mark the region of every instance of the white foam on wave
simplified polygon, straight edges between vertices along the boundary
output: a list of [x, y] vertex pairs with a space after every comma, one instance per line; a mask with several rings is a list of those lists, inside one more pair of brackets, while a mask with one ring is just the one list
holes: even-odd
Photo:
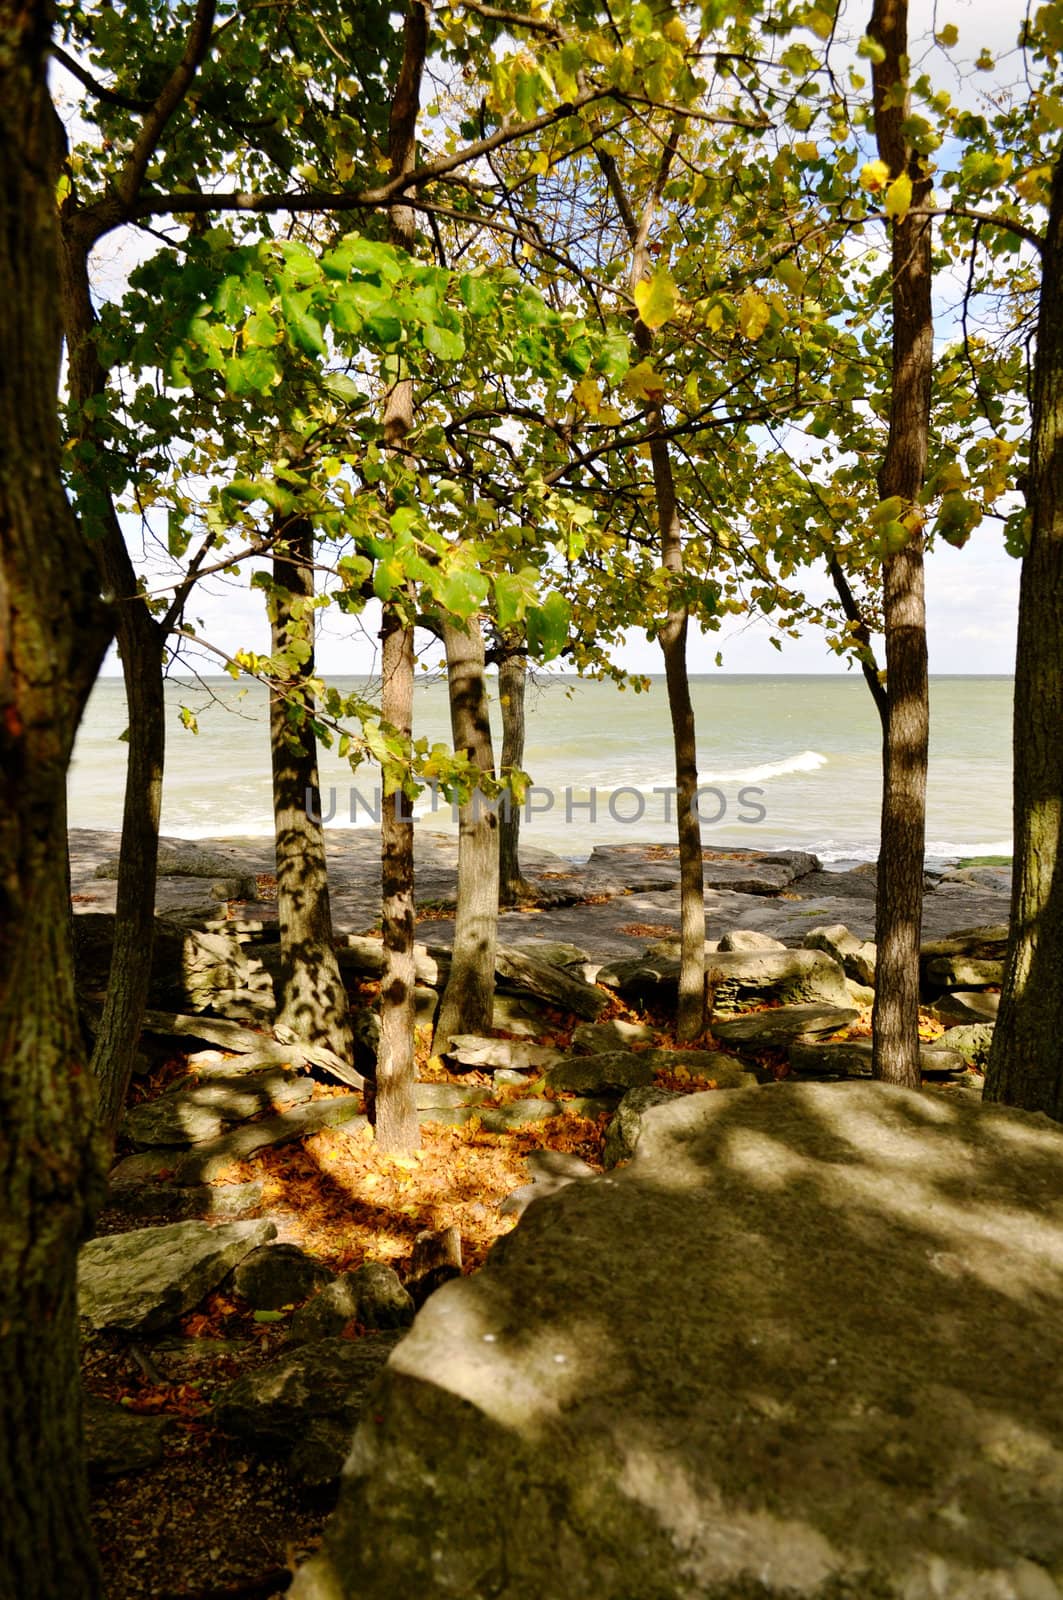
[[752, 767], [699, 774], [699, 783], [755, 783], [793, 774], [815, 772], [828, 764], [828, 757], [814, 750], [804, 750], [795, 755]]

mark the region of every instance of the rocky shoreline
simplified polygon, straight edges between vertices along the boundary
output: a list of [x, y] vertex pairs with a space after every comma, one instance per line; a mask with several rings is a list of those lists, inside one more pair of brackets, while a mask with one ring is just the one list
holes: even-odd
[[[581, 867], [541, 850], [526, 853], [530, 904], [500, 918], [495, 1027], [491, 1036], [457, 1038], [445, 1063], [423, 1061], [417, 1096], [427, 1145], [466, 1138], [491, 1151], [493, 1192], [452, 1213], [459, 1221], [409, 1232], [405, 1249], [384, 1260], [371, 1247], [322, 1260], [276, 1182], [287, 1161], [311, 1168], [315, 1195], [345, 1169], [364, 1208], [375, 1184], [396, 1183], [394, 1208], [366, 1230], [369, 1241], [401, 1210], [402, 1173], [366, 1169], [369, 1131], [359, 1072], [370, 1078], [375, 1046], [375, 985], [382, 968], [376, 840], [361, 829], [328, 834], [336, 939], [356, 1021], [357, 1069], [338, 1085], [320, 1060], [273, 1034], [273, 981], [280, 961], [268, 839], [163, 840], [156, 900], [156, 955], [139, 1077], [125, 1118], [99, 1237], [84, 1248], [81, 1277], [90, 1452], [105, 1518], [116, 1477], [137, 1497], [136, 1473], [167, 1471], [175, 1445], [160, 1416], [133, 1414], [112, 1400], [118, 1375], [137, 1363], [161, 1380], [150, 1392], [185, 1392], [189, 1370], [209, 1376], [210, 1408], [193, 1413], [221, 1451], [251, 1452], [277, 1495], [312, 1496], [335, 1482], [365, 1398], [417, 1304], [469, 1264], [469, 1228], [497, 1241], [532, 1202], [632, 1159], [656, 1111], [690, 1095], [793, 1081], [867, 1079], [870, 1073], [869, 1009], [874, 975], [874, 873], [864, 868], [829, 873], [807, 852], [706, 851], [707, 963], [716, 1011], [707, 1048], [677, 1048], [669, 1035], [678, 965], [678, 867], [673, 846], [600, 846]], [[979, 1096], [1006, 939], [1009, 876], [1003, 868], [975, 868], [928, 877], [922, 973], [927, 1007], [923, 1077], [959, 1102]], [[102, 998], [113, 935], [117, 835], [76, 830], [70, 838], [79, 993], [88, 1027]], [[424, 831], [418, 833], [418, 1021], [431, 1021], [447, 971], [456, 880], [456, 840]], [[428, 1195], [419, 1217], [440, 1222], [438, 1207]]]

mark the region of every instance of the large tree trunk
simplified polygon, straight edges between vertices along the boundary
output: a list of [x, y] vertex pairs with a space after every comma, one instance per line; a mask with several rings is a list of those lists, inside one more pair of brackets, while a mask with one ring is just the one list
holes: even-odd
[[103, 1191], [104, 1161], [94, 1134], [94, 1096], [82, 1049], [74, 1000], [67, 875], [65, 781], [76, 728], [109, 637], [94, 567], [80, 538], [61, 483], [56, 396], [61, 338], [54, 194], [59, 170], [59, 128], [44, 82], [50, 15], [45, 4], [3, 2], [0, 11], [0, 403], [0, 1127], [4, 1153], [0, 1168], [0, 1593], [25, 1600], [95, 1600], [102, 1590], [91, 1541], [82, 1461], [76, 1306], [76, 1254]]
[[[873, 1075], [883, 1081], [918, 1088], [921, 1084], [918, 1030], [920, 937], [922, 916], [929, 705], [922, 536], [916, 530], [905, 548], [884, 560], [883, 591], [887, 705], [883, 747], [883, 786], [876, 922], [877, 959], [873, 1030]], [[892, 376], [889, 436], [878, 484], [880, 499], [899, 496], [905, 512], [917, 507], [926, 472], [933, 358], [931, 227], [928, 217], [908, 215], [892, 224]], [[907, 56], [907, 0], [876, 0], [868, 34], [882, 46], [885, 57], [872, 68], [877, 146], [894, 179], [907, 170], [912, 180], [912, 205], [919, 208], [929, 195], [930, 183], [907, 139], [903, 123], [910, 112], [907, 93], [900, 93], [902, 60]]]
[[986, 1079], [985, 1098], [1063, 1118], [1063, 703], [1063, 480], [1059, 471], [1063, 447], [1063, 160], [1054, 169], [1051, 207], [1044, 247], [1034, 382], [1029, 498], [1032, 532], [1021, 575], [1014, 713], [1014, 793], [1015, 849], [1010, 940], [1000, 1007]]
[[[381, 1037], [377, 1061], [375, 1122], [377, 1140], [385, 1150], [399, 1151], [418, 1147], [420, 1135], [415, 1103], [414, 1020], [414, 870], [413, 825], [398, 790], [387, 801], [382, 812], [382, 924], [385, 964], [381, 988]], [[391, 110], [389, 134], [389, 175], [395, 177], [413, 171], [416, 165], [416, 129], [421, 83], [428, 43], [428, 15], [422, 0], [410, 0], [404, 21], [404, 53]], [[414, 634], [399, 605], [385, 605], [382, 628], [383, 718], [406, 736], [411, 736], [414, 669]], [[401, 377], [392, 387], [384, 413], [384, 438], [388, 450], [401, 450], [413, 422], [413, 390], [411, 380]], [[389, 238], [393, 244], [412, 253], [416, 241], [415, 216], [411, 206], [399, 203], [389, 210]]]
[[313, 531], [307, 519], [294, 519], [277, 532], [273, 561], [274, 586], [270, 598], [272, 650], [276, 656], [299, 644], [310, 648], [284, 685], [270, 687], [270, 726], [278, 912], [281, 952], [281, 983], [276, 1020], [304, 1044], [325, 1046], [346, 1063], [352, 1060], [353, 1046], [347, 997], [334, 947], [318, 774], [317, 743], [312, 723], [313, 701], [306, 687], [314, 672], [313, 637]]
[[[116, 632], [124, 675], [128, 720], [127, 766], [116, 902], [115, 938], [107, 992], [91, 1066], [99, 1084], [100, 1121], [112, 1135], [122, 1114], [139, 1040], [150, 980], [154, 927], [155, 891], [165, 745], [164, 660], [167, 628], [153, 618], [141, 594], [107, 482], [95, 473], [91, 501], [98, 511], [82, 530], [98, 569], [102, 589], [114, 603]], [[106, 394], [107, 374], [99, 359], [88, 266], [92, 235], [76, 212], [64, 219], [61, 305], [67, 348], [70, 401], [79, 437], [94, 443], [96, 431], [90, 404]]]
[[[512, 773], [523, 769], [526, 733], [527, 654], [518, 639], [502, 637], [499, 649], [498, 686], [502, 726], [501, 775], [508, 778]], [[521, 806], [509, 795], [502, 805], [499, 827], [499, 906], [514, 906], [526, 897], [530, 888], [521, 874], [519, 854]]]
[[[492, 1026], [499, 895], [499, 817], [477, 789], [459, 811], [458, 889], [452, 965], [435, 1028], [435, 1053], [444, 1054], [453, 1036], [463, 1033], [485, 1034]], [[447, 623], [442, 630], [447, 663], [450, 712], [455, 753], [465, 752], [481, 774], [494, 775], [493, 745], [485, 674], [485, 651], [480, 622], [473, 617], [464, 628]]]

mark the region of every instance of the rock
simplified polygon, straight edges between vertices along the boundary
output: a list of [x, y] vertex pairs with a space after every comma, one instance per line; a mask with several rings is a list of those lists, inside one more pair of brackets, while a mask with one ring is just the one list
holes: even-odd
[[138, 1415], [125, 1407], [94, 1395], [85, 1394], [82, 1399], [82, 1414], [85, 1460], [90, 1475], [98, 1477], [115, 1477], [155, 1466], [163, 1457], [163, 1434], [174, 1424], [171, 1417]]
[[592, 1021], [596, 1019], [609, 1003], [608, 997], [594, 986], [586, 983], [546, 961], [500, 944], [496, 952], [496, 971], [504, 979], [522, 989], [526, 989], [549, 1005]]
[[704, 863], [704, 884], [707, 889], [728, 890], [737, 893], [757, 895], [774, 895], [787, 888], [799, 878], [819, 869], [820, 863], [814, 855], [799, 851], [787, 851], [771, 853], [749, 852], [734, 852], [729, 860], [727, 852], [713, 852]]
[[727, 953], [756, 951], [761, 950], [782, 950], [787, 948], [782, 942], [768, 935], [749, 929], [733, 929], [723, 934], [718, 943], [717, 950]]
[[[777, 999], [786, 1003], [816, 1001], [831, 1005], [846, 1005], [849, 999], [844, 974], [839, 964], [820, 951], [781, 949], [706, 953], [706, 974], [717, 1006], [730, 1007], [759, 997]], [[647, 956], [629, 961], [612, 962], [599, 974], [601, 983], [617, 988], [621, 995], [636, 1000], [671, 992], [678, 982], [679, 956], [660, 955], [652, 958]]]
[[403, 1327], [413, 1320], [414, 1310], [413, 1300], [393, 1269], [382, 1262], [368, 1261], [357, 1269], [337, 1277], [293, 1316], [289, 1335], [292, 1345], [338, 1336], [349, 1322], [354, 1321], [373, 1329]]
[[962, 956], [944, 956], [931, 959], [926, 965], [926, 976], [929, 983], [937, 987], [953, 990], [968, 990], [974, 988], [1000, 985], [1003, 980], [1003, 962], [998, 960], [980, 959]]
[[992, 1022], [949, 1027], [936, 1042], [940, 1047], [955, 1051], [967, 1061], [984, 1067], [988, 1060], [993, 1038], [994, 1026]]
[[996, 1023], [1000, 999], [999, 993], [972, 991], [967, 992], [953, 991], [943, 995], [930, 1009], [930, 1014], [947, 1027], [952, 1024], [983, 1023]]
[[485, 1087], [476, 1085], [453, 1084], [445, 1082], [418, 1082], [415, 1087], [416, 1104], [420, 1111], [439, 1110], [448, 1110], [456, 1108], [473, 1108], [482, 1104], [490, 1097], [490, 1091]]
[[444, 1282], [462, 1274], [462, 1247], [460, 1230], [455, 1226], [441, 1230], [424, 1230], [416, 1236], [406, 1287], [418, 1308]]
[[314, 1088], [312, 1080], [273, 1066], [261, 1071], [212, 1076], [206, 1083], [188, 1081], [127, 1112], [122, 1123], [122, 1133], [138, 1146], [195, 1144], [217, 1137], [233, 1125], [271, 1109], [283, 1110], [309, 1100]]
[[653, 1028], [645, 1024], [628, 1022], [620, 1018], [615, 1018], [599, 1023], [587, 1023], [578, 1025], [572, 1035], [572, 1048], [589, 1054], [628, 1049], [635, 1043], [652, 1042], [656, 1035]]
[[613, 1600], [1050, 1600], [1063, 1572], [1063, 1387], [1045, 1378], [1063, 1364], [1063, 1131], [1043, 1117], [868, 1082], [686, 1096], [648, 1112], [634, 1161], [606, 1177], [574, 1184], [528, 1213], [477, 1274], [443, 1286], [390, 1359], [358, 1426], [322, 1551], [296, 1577], [290, 1600], [391, 1600], [402, 1595]]
[[1003, 960], [1008, 942], [1009, 930], [1007, 923], [1002, 923], [959, 930], [937, 940], [925, 942], [921, 945], [920, 958], [923, 965], [936, 958], [950, 956], [959, 956], [991, 960]]
[[874, 988], [861, 984], [850, 978], [846, 978], [846, 986], [850, 1001], [860, 1009], [865, 1010], [873, 1006], [875, 995]]
[[585, 1095], [622, 1094], [628, 1089], [654, 1082], [654, 1067], [645, 1052], [614, 1051], [598, 1053], [587, 1057], [570, 1056], [544, 1075], [544, 1087], [551, 1092], [567, 1091]]
[[645, 1085], [628, 1090], [622, 1098], [608, 1126], [603, 1151], [603, 1164], [608, 1170], [621, 1162], [629, 1160], [634, 1156], [642, 1131], [645, 1113], [653, 1107], [665, 1104], [680, 1097], [677, 1093], [654, 1085]]
[[205, 1183], [220, 1175], [235, 1162], [245, 1160], [259, 1150], [304, 1137], [324, 1127], [356, 1123], [364, 1126], [367, 1120], [361, 1111], [362, 1099], [360, 1095], [344, 1095], [309, 1102], [282, 1113], [238, 1126], [226, 1134], [185, 1151], [154, 1150], [148, 1154], [128, 1157], [112, 1170], [110, 1180], [112, 1193], [129, 1184], [140, 1184], [166, 1173], [179, 1184]]
[[768, 1048], [784, 1048], [805, 1036], [814, 1037], [833, 1033], [851, 1025], [859, 1015], [852, 1007], [807, 1004], [786, 1006], [729, 1018], [713, 1018], [712, 1031], [720, 1040], [754, 1052]]
[[[870, 1039], [814, 1042], [797, 1041], [790, 1047], [789, 1060], [792, 1071], [798, 1076], [811, 1077], [832, 1076], [854, 1078], [870, 1078], [872, 1073], [872, 1043]], [[920, 1046], [920, 1070], [928, 1077], [965, 1077], [967, 1072], [966, 1062], [958, 1052], [940, 1046], [938, 1041]]]
[[256, 1309], [276, 1309], [303, 1301], [332, 1281], [335, 1275], [328, 1267], [309, 1256], [295, 1244], [275, 1243], [263, 1246], [251, 1252], [236, 1268], [233, 1274], [233, 1285], [238, 1295]]
[[355, 1341], [328, 1339], [311, 1343], [243, 1376], [223, 1391], [215, 1405], [214, 1418], [221, 1431], [260, 1450], [288, 1458], [292, 1470], [309, 1484], [322, 1484], [340, 1475], [353, 1426], [397, 1340], [394, 1334], [376, 1333]]
[[557, 1063], [563, 1055], [560, 1051], [523, 1040], [497, 1039], [474, 1035], [454, 1035], [450, 1041], [448, 1056], [462, 1066], [484, 1069], [543, 1070]]
[[[341, 971], [346, 976], [372, 979], [380, 976], [384, 969], [384, 951], [382, 937], [347, 934], [337, 946], [337, 954]], [[414, 943], [415, 975], [419, 983], [432, 988], [439, 984], [442, 965], [449, 966], [449, 952], [432, 953], [423, 943]]]
[[551, 1019], [551, 1008], [538, 1001], [528, 994], [512, 995], [496, 991], [493, 1004], [492, 1027], [497, 1030], [529, 1038], [536, 1039], [556, 1025]]
[[144, 1016], [143, 1031], [169, 1038], [194, 1038], [243, 1054], [254, 1054], [257, 1064], [277, 1064], [303, 1067], [316, 1066], [353, 1087], [364, 1088], [365, 1080], [360, 1073], [325, 1047], [298, 1043], [291, 1031], [279, 1025], [274, 1028], [272, 1035], [244, 1027], [233, 1021], [168, 1012], [147, 1011]]
[[482, 1128], [489, 1133], [504, 1133], [512, 1129], [544, 1121], [570, 1110], [570, 1104], [541, 1098], [528, 1098], [509, 1101], [502, 1105], [482, 1111], [480, 1119]]
[[520, 1216], [532, 1201], [544, 1198], [573, 1182], [595, 1176], [595, 1171], [587, 1162], [569, 1153], [551, 1150], [532, 1151], [527, 1158], [527, 1165], [532, 1174], [532, 1182], [508, 1194], [499, 1205], [499, 1214]]
[[872, 942], [859, 939], [842, 923], [812, 929], [803, 940], [804, 948], [825, 952], [842, 967], [847, 977], [864, 986], [873, 989], [877, 952]]
[[580, 966], [590, 961], [589, 953], [579, 946], [561, 941], [540, 939], [526, 939], [512, 942], [510, 948], [520, 953], [561, 968]]
[[[204, 849], [189, 841], [177, 840], [171, 843], [159, 841], [156, 873], [157, 877], [180, 876], [207, 878], [247, 876], [241, 869], [238, 859], [221, 851]], [[96, 879], [118, 879], [119, 856], [108, 856], [95, 869]]]
[[260, 1181], [252, 1180], [245, 1183], [179, 1186], [166, 1183], [150, 1183], [145, 1188], [127, 1187], [121, 1193], [122, 1211], [143, 1222], [175, 1221], [186, 1218], [209, 1218], [234, 1217], [262, 1206], [263, 1186]]
[[1005, 894], [1010, 894], [1012, 882], [1012, 866], [996, 866], [985, 866], [957, 867], [947, 871], [942, 876], [943, 882], [951, 884], [973, 885], [981, 888], [992, 889]]
[[263, 1219], [215, 1225], [192, 1220], [93, 1239], [83, 1246], [79, 1257], [78, 1284], [80, 1316], [94, 1329], [115, 1328], [130, 1332], [149, 1332], [166, 1326], [201, 1301], [245, 1255], [277, 1234], [274, 1222]]

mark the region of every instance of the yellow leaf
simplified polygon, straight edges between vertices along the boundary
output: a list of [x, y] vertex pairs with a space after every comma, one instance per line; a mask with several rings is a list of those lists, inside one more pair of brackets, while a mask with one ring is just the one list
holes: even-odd
[[550, 168], [550, 157], [545, 151], [541, 151], [536, 154], [528, 170], [530, 175], [541, 175], [547, 173]]
[[886, 215], [900, 222], [906, 216], [911, 205], [912, 195], [912, 181], [907, 173], [901, 173], [889, 186], [885, 193], [884, 207]]
[[632, 398], [649, 400], [652, 404], [663, 399], [665, 391], [664, 381], [648, 361], [642, 361], [628, 371], [623, 381], [623, 388]]
[[753, 289], [747, 289], [740, 300], [738, 307], [738, 323], [741, 333], [748, 339], [755, 340], [759, 338], [769, 324], [771, 314], [769, 304]]
[[959, 40], [959, 32], [955, 24], [949, 23], [942, 27], [935, 37], [938, 44], [946, 48], [953, 48]]
[[818, 146], [814, 141], [799, 141], [793, 146], [795, 156], [802, 162], [811, 162], [817, 160], [819, 155]]
[[585, 377], [573, 386], [572, 399], [592, 417], [598, 417], [601, 405], [601, 392], [596, 380], [590, 377]]
[[834, 19], [829, 12], [817, 8], [811, 11], [804, 20], [807, 27], [823, 40], [829, 40], [834, 30]]
[[716, 301], [703, 313], [703, 320], [706, 327], [713, 333], [719, 332], [723, 324], [724, 318], [724, 308], [720, 302]]
[[674, 315], [678, 302], [678, 294], [673, 280], [667, 272], [659, 272], [649, 279], [643, 280], [634, 287], [634, 298], [640, 317], [647, 328], [654, 330], [662, 326]]
[[889, 181], [889, 168], [886, 162], [881, 159], [877, 159], [864, 164], [861, 170], [859, 179], [861, 187], [873, 193], [885, 188]]
[[679, 17], [672, 17], [661, 30], [664, 37], [682, 48], [686, 46], [688, 42], [687, 31]]
[[784, 286], [797, 294], [801, 293], [805, 285], [805, 273], [791, 260], [785, 259], [776, 264], [775, 275]]

